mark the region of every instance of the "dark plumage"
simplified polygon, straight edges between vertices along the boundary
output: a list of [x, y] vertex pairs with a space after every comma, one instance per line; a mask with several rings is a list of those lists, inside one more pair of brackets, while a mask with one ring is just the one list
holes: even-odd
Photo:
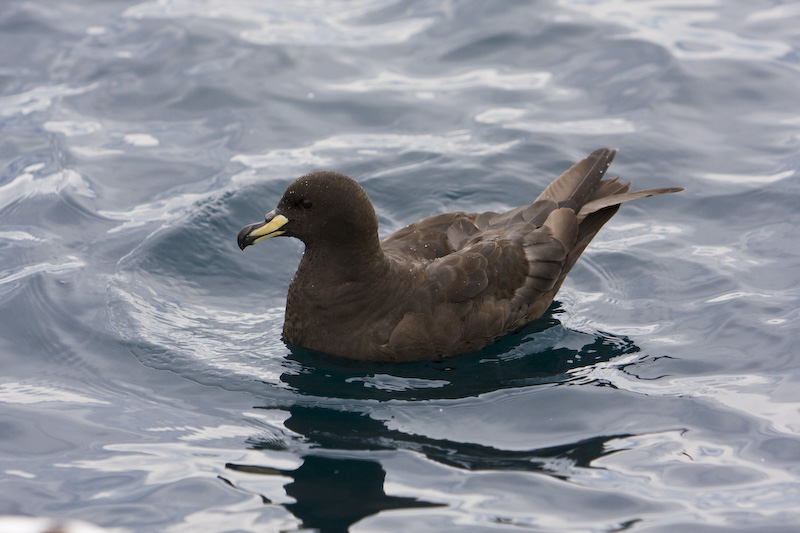
[[503, 213], [470, 214], [459, 212], [435, 215], [416, 222], [379, 241], [378, 222], [367, 194], [354, 180], [336, 172], [317, 172], [301, 177], [289, 186], [275, 210], [267, 214], [265, 221], [247, 226], [237, 235], [240, 248], [279, 235], [295, 237], [305, 242], [306, 249], [289, 289], [284, 327], [284, 340], [292, 344], [348, 358], [364, 360], [404, 361], [432, 359], [476, 351], [542, 315], [548, 308], [565, 277], [589, 242], [625, 201], [683, 190], [670, 188], [629, 192], [630, 184], [619, 183], [618, 178], [602, 179], [617, 150], [599, 149], [569, 169], [545, 189], [534, 203]]

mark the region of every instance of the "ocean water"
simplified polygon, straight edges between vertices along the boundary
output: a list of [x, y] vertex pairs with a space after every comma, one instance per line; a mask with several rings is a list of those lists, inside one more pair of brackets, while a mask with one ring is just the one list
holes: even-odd
[[[0, 23], [0, 514], [75, 519], [120, 532], [257, 531], [794, 531], [800, 523], [800, 206], [800, 4], [786, 0], [559, 0], [519, 1], [378, 0], [281, 2], [260, 0], [37, 1], [3, 0]], [[484, 351], [442, 361], [400, 365], [356, 364], [290, 351], [280, 339], [286, 290], [302, 253], [301, 243], [279, 238], [239, 252], [235, 234], [273, 207], [291, 180], [312, 170], [334, 169], [360, 180], [374, 202], [384, 235], [433, 212], [504, 210], [528, 202], [569, 165], [602, 145], [621, 149], [611, 169], [638, 188], [682, 186], [686, 192], [626, 204], [584, 253], [546, 316]]]

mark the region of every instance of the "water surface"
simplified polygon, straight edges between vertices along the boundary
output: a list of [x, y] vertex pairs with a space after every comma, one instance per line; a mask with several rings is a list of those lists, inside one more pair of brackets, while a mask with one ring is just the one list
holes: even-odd
[[[6, 1], [0, 20], [0, 514], [75, 518], [120, 531], [442, 531], [792, 530], [800, 520], [800, 393], [796, 344], [800, 312], [798, 248], [800, 139], [798, 7], [792, 2], [569, 0], [476, 2], [365, 0], [349, 2], [181, 1]], [[621, 148], [612, 169], [639, 188], [683, 186], [686, 193], [627, 203], [587, 249], [546, 316], [482, 352], [443, 361], [402, 365], [353, 364], [288, 349], [280, 339], [286, 290], [303, 250], [299, 242], [277, 239], [240, 253], [234, 240], [239, 229], [272, 208], [293, 178], [313, 170], [334, 169], [358, 179], [374, 201], [384, 235], [433, 212], [504, 210], [529, 201], [570, 164], [602, 145]]]

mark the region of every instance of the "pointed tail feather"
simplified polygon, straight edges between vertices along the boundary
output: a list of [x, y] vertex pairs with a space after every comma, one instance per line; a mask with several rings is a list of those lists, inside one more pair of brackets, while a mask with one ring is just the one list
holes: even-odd
[[[583, 203], [577, 204], [576, 217], [578, 222], [577, 233], [573, 247], [568, 253], [562, 269], [561, 275], [547, 295], [550, 299], [554, 298], [563, 281], [582, 253], [599, 231], [616, 213], [622, 203], [646, 197], [683, 191], [681, 187], [651, 189], [629, 192], [631, 183], [620, 183], [618, 177], [601, 179], [606, 169], [597, 167], [597, 162], [607, 160], [609, 164], [617, 150], [602, 149], [593, 153], [590, 157], [574, 166], [551, 186], [556, 185], [550, 194], [563, 194], [570, 184], [575, 184], [576, 189], [583, 187], [583, 191], [576, 191], [560, 197], [559, 206], [572, 207], [563, 203], [570, 201], [582, 199]], [[574, 171], [578, 173], [585, 171], [585, 162], [598, 153], [597, 161], [588, 171], [583, 180], [576, 179], [576, 174], [569, 175]], [[556, 198], [544, 198], [545, 192], [538, 198], [551, 201]], [[563, 184], [556, 183], [566, 176]], [[594, 182], [590, 179], [590, 175], [596, 176]]]
[[623, 192], [604, 196], [597, 195], [598, 197], [589, 201], [583, 205], [578, 213], [579, 222], [583, 220], [589, 215], [603, 209], [613, 206], [617, 206], [626, 202], [646, 197], [683, 191], [685, 189], [679, 187], [671, 188], [650, 189], [631, 192], [626, 192], [631, 184], [626, 184]]
[[547, 187], [536, 200], [543, 200], [555, 202], [559, 207], [568, 207], [577, 212], [593, 195], [601, 183], [603, 176], [617, 153], [617, 149], [601, 148], [593, 152], [584, 159], [575, 164]]

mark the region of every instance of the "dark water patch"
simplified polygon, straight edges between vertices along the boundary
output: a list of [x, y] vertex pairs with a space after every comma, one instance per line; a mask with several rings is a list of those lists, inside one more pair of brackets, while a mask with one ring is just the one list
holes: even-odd
[[520, 331], [505, 337], [493, 345], [477, 353], [430, 362], [394, 364], [356, 362], [292, 347], [291, 359], [302, 365], [296, 374], [286, 375], [281, 379], [302, 394], [323, 395], [332, 397], [414, 400], [469, 397], [500, 389], [569, 382], [571, 371], [639, 351], [630, 340], [611, 336], [594, 336], [567, 330], [555, 320], [551, 318], [536, 321]]

